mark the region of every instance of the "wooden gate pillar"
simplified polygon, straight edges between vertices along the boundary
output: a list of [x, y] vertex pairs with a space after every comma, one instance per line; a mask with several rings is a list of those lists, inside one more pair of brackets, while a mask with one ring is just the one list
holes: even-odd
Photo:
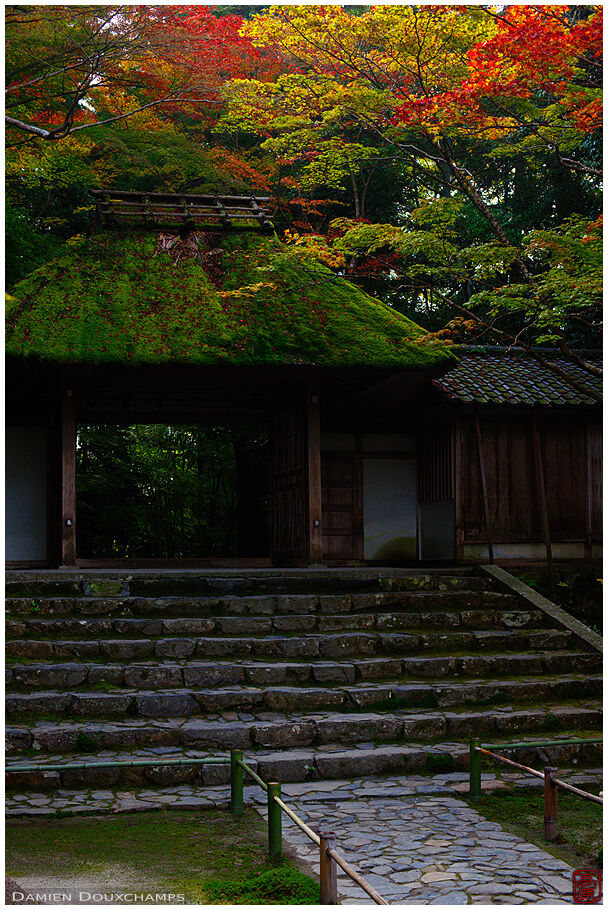
[[321, 563], [323, 555], [322, 532], [321, 459], [320, 403], [318, 381], [294, 388], [292, 398], [296, 402], [274, 414], [270, 443], [271, 557], [275, 565], [304, 565]]
[[309, 383], [307, 397], [307, 473], [308, 481], [307, 485], [308, 499], [308, 563], [319, 564], [323, 561], [322, 523], [321, 452], [320, 402], [319, 383]]
[[61, 510], [61, 566], [74, 566], [76, 562], [76, 421], [75, 402], [72, 389], [63, 389], [61, 404]]

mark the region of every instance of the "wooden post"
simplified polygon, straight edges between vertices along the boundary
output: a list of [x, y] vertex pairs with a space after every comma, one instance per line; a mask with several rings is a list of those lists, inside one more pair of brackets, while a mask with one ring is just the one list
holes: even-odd
[[550, 575], [553, 571], [553, 566], [548, 515], [548, 509], [544, 471], [541, 444], [536, 418], [532, 417], [532, 423], [534, 454], [541, 506], [541, 516], [543, 535], [546, 550], [547, 568]]
[[74, 395], [71, 389], [64, 389], [62, 394], [61, 415], [61, 562], [62, 566], [74, 566], [76, 562], [76, 419]]
[[553, 782], [553, 778], [557, 776], [558, 768], [551, 766], [545, 766], [544, 771], [544, 832], [545, 840], [549, 842], [555, 841], [558, 837], [558, 817], [557, 788]]
[[592, 466], [591, 447], [589, 422], [585, 421], [585, 443], [586, 465], [586, 482], [585, 486], [586, 494], [586, 525], [584, 551], [584, 558], [587, 560], [592, 560]]
[[480, 468], [483, 501], [485, 518], [487, 539], [489, 560], [490, 564], [494, 564], [494, 557], [490, 517], [489, 502], [485, 466], [485, 462], [483, 452], [482, 437], [479, 417], [476, 415], [475, 419], [478, 448], [478, 453]]
[[320, 405], [319, 382], [308, 384], [307, 395], [307, 460], [308, 512], [308, 563], [313, 564], [321, 564], [323, 560], [322, 525], [321, 451]]
[[334, 833], [324, 832], [320, 832], [320, 903], [323, 905], [338, 905], [337, 876], [337, 868], [335, 863], [332, 858], [328, 855], [328, 849], [335, 848], [336, 844]]

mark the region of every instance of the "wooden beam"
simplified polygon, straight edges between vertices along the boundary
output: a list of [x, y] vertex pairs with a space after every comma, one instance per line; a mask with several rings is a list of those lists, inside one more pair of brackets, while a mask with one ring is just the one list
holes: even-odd
[[541, 508], [541, 517], [543, 536], [546, 550], [547, 568], [550, 575], [553, 570], [552, 551], [551, 546], [547, 499], [541, 443], [536, 417], [532, 417], [532, 428], [534, 453]]
[[320, 403], [319, 382], [308, 384], [307, 397], [307, 456], [308, 520], [308, 561], [312, 564], [320, 564], [323, 560], [322, 525], [321, 449]]
[[62, 524], [61, 533], [61, 565], [66, 566], [76, 566], [76, 424], [75, 401], [71, 388], [62, 391], [61, 416], [61, 517]]
[[481, 480], [487, 540], [489, 560], [490, 564], [494, 564], [494, 558], [490, 517], [489, 503], [484, 456], [483, 451], [482, 436], [479, 416], [476, 415], [475, 420]]

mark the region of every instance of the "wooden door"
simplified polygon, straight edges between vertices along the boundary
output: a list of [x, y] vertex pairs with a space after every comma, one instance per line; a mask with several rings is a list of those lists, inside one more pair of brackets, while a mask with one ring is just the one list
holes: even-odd
[[276, 564], [305, 565], [308, 555], [307, 448], [307, 428], [304, 409], [296, 406], [285, 410], [274, 417], [270, 442], [270, 499], [271, 525], [270, 532], [272, 561]]
[[321, 463], [322, 467], [322, 518], [324, 559], [339, 562], [363, 559], [363, 541], [361, 459], [354, 455], [345, 455], [323, 454]]
[[419, 556], [422, 561], [438, 561], [455, 559], [456, 531], [456, 519], [454, 469], [454, 442], [451, 427], [447, 425], [434, 428], [421, 435], [418, 442], [418, 501], [419, 523]]

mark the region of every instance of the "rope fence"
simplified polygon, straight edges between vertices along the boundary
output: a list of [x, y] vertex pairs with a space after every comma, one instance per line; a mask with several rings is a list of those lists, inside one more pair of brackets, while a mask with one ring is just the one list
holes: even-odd
[[557, 791], [561, 789], [574, 793], [582, 798], [603, 806], [603, 798], [583, 790], [558, 778], [558, 768], [547, 764], [542, 772], [507, 758], [497, 753], [495, 749], [509, 750], [518, 747], [539, 748], [554, 745], [578, 745], [582, 743], [601, 743], [602, 739], [572, 740], [557, 740], [552, 742], [504, 744], [483, 748], [479, 739], [471, 739], [470, 744], [470, 769], [469, 794], [471, 799], [476, 800], [481, 797], [481, 759], [483, 754], [497, 761], [544, 780], [544, 835], [547, 842], [555, 841], [559, 835], [558, 806]]
[[[365, 878], [337, 851], [335, 834], [330, 831], [314, 832], [282, 798], [280, 782], [265, 782], [245, 761], [243, 751], [232, 750], [229, 757], [187, 757], [168, 759], [84, 761], [55, 764], [21, 763], [17, 765], [6, 765], [5, 772], [14, 773], [33, 771], [61, 771], [116, 767], [160, 767], [180, 765], [230, 765], [230, 810], [237, 817], [244, 810], [244, 776], [248, 776], [267, 794], [268, 824], [268, 852], [271, 857], [279, 857], [282, 853], [282, 818], [283, 812], [319, 849], [321, 905], [338, 904], [337, 873], [338, 867], [378, 905], [387, 905], [387, 902]], [[480, 739], [470, 740], [470, 767], [469, 796], [475, 800], [481, 798], [481, 759], [485, 756], [544, 781], [544, 824], [546, 841], [555, 841], [558, 836], [558, 817], [557, 794], [559, 788], [602, 806], [603, 798], [587, 792], [557, 777], [557, 767], [547, 765], [542, 772], [499, 754], [499, 750], [503, 751], [518, 748], [536, 748], [558, 745], [580, 745], [584, 743], [601, 743], [602, 739], [597, 739], [563, 740], [501, 744], [482, 747]]]
[[378, 905], [388, 905], [384, 899], [336, 849], [334, 832], [316, 832], [299, 817], [283, 800], [281, 792], [281, 784], [277, 782], [265, 782], [244, 760], [243, 751], [233, 749], [230, 754], [231, 776], [231, 810], [237, 816], [242, 813], [244, 805], [243, 798], [244, 774], [252, 778], [267, 794], [268, 824], [268, 852], [271, 857], [279, 857], [282, 852], [282, 813], [286, 814], [294, 823], [319, 849], [319, 868], [321, 901], [321, 905], [334, 905], [338, 903], [337, 877], [337, 867], [341, 868], [349, 878], [363, 890]]

